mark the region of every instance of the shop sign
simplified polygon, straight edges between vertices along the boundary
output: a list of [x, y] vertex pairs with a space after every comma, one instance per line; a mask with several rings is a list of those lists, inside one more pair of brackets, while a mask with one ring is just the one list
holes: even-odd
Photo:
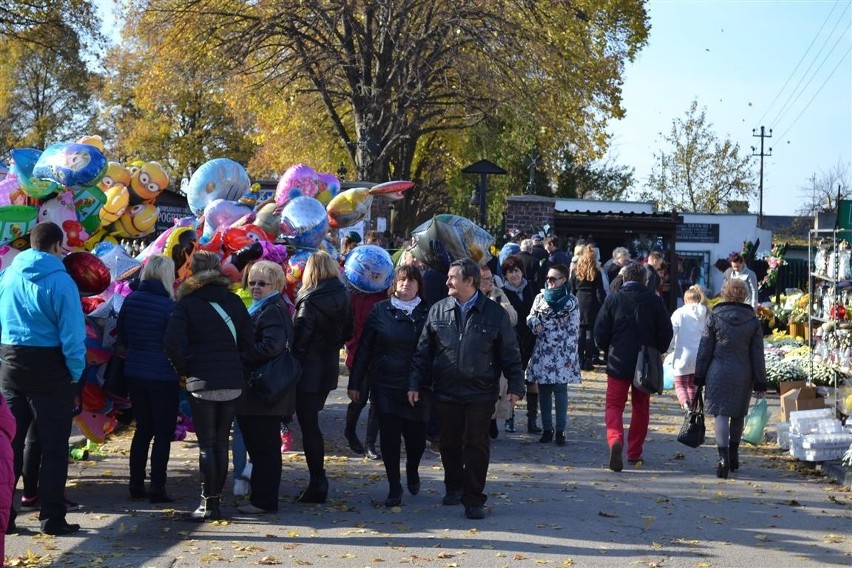
[[719, 243], [719, 224], [715, 223], [683, 223], [677, 226], [676, 233], [676, 239], [678, 243], [686, 243], [690, 242], [699, 243]]

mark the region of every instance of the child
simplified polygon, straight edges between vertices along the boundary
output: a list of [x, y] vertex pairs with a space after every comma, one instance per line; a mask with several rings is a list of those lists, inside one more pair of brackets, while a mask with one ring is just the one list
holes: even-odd
[[694, 377], [696, 358], [701, 337], [707, 315], [707, 309], [704, 305], [704, 295], [699, 285], [693, 285], [684, 294], [684, 305], [672, 314], [671, 319], [673, 330], [673, 336], [670, 348], [673, 352], [674, 385], [678, 400], [684, 410], [689, 409], [696, 394], [696, 387], [694, 383]]

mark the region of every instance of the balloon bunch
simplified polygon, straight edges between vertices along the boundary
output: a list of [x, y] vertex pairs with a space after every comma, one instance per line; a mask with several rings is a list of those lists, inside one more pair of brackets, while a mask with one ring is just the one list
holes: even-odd
[[[323, 249], [337, 259], [340, 255], [328, 237], [329, 230], [347, 227], [359, 222], [368, 214], [374, 196], [382, 195], [390, 199], [401, 199], [414, 182], [394, 181], [367, 188], [358, 188], [342, 191], [340, 181], [332, 174], [318, 172], [306, 164], [296, 164], [286, 170], [279, 180], [273, 198], [266, 202], [258, 202], [257, 188], [252, 186], [247, 171], [238, 163], [225, 157], [204, 163], [192, 176], [184, 189], [190, 209], [197, 218], [193, 221], [182, 220], [183, 226], [193, 225], [198, 239], [196, 247], [221, 254], [225, 271], [236, 278], [247, 262], [262, 258], [281, 264], [287, 276], [288, 293], [293, 299], [298, 291], [307, 259], [314, 250]], [[274, 244], [281, 238], [295, 249], [290, 255], [284, 246]], [[159, 242], [158, 246], [176, 258], [168, 242]], [[177, 259], [179, 275], [182, 265]]]
[[65, 236], [62, 247], [66, 253], [87, 249], [104, 240], [116, 241], [116, 237], [138, 238], [153, 232], [158, 215], [155, 199], [169, 184], [169, 176], [158, 162], [135, 162], [126, 167], [108, 160], [104, 153], [104, 146], [99, 136], [85, 136], [76, 142], [54, 144], [44, 150], [21, 148], [12, 150], [10, 167], [6, 178], [0, 182], [0, 245], [10, 244], [17, 249], [27, 248], [26, 236], [37, 222], [51, 221], [60, 226]]

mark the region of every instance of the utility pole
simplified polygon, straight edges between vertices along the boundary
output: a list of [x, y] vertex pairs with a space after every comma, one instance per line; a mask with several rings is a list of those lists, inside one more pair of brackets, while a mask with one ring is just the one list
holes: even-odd
[[770, 128], [768, 134], [766, 134], [764, 126], [760, 126], [760, 134], [756, 134], [757, 130], [753, 128], [753, 137], [760, 137], [760, 153], [755, 153], [756, 149], [753, 145], [751, 148], [752, 152], [752, 156], [760, 156], [759, 199], [759, 209], [758, 226], [762, 228], [763, 226], [763, 197], [764, 157], [772, 156], [772, 148], [768, 148], [768, 153], [764, 153], [764, 139], [772, 137], [772, 131]]

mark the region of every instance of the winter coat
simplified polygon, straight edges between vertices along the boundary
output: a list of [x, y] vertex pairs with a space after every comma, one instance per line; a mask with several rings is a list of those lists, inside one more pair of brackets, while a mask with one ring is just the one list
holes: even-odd
[[516, 336], [505, 310], [479, 292], [476, 301], [467, 313], [463, 327], [459, 323], [461, 312], [454, 297], [449, 297], [432, 306], [419, 340], [417, 350], [412, 360], [409, 382], [409, 390], [418, 390], [431, 386], [437, 401], [457, 403], [468, 403], [495, 402], [499, 394], [499, 378], [501, 373], [505, 374], [509, 384], [507, 392], [523, 396], [523, 371]]
[[580, 320], [580, 307], [576, 296], [570, 295], [566, 304], [557, 313], [548, 305], [542, 292], [536, 296], [532, 309], [527, 319], [527, 325], [534, 332], [541, 326], [541, 330], [536, 333], [536, 342], [532, 357], [526, 370], [526, 382], [542, 384], [579, 384], [581, 380], [578, 348]]
[[9, 267], [0, 272], [0, 357], [5, 362], [0, 369], [0, 381], [4, 387], [29, 392], [49, 392], [79, 380], [85, 367], [86, 339], [85, 321], [78, 288], [67, 272], [61, 260], [48, 253], [30, 249], [17, 255]]
[[118, 315], [116, 345], [125, 350], [124, 374], [129, 380], [138, 379], [161, 381], [178, 381], [178, 376], [168, 358], [164, 346], [164, 338], [167, 325], [176, 305], [159, 280], [142, 280], [136, 290], [126, 298]]
[[[193, 275], [183, 282], [177, 292], [178, 302], [167, 326], [164, 341], [166, 352], [179, 376], [187, 376], [187, 391], [192, 392], [203, 390], [240, 389], [246, 385], [246, 370], [239, 355], [249, 350], [254, 345], [254, 336], [251, 319], [241, 299], [229, 290], [230, 280], [219, 271], [213, 270]], [[210, 302], [217, 302], [231, 319], [236, 332], [236, 340], [225, 321]]]
[[498, 303], [506, 311], [509, 316], [511, 324], [514, 328], [517, 324], [518, 316], [517, 312], [502, 289], [496, 286], [495, 285], [487, 295], [488, 298]]
[[505, 282], [502, 289], [517, 314], [517, 323], [515, 329], [523, 366], [526, 367], [532, 354], [536, 339], [535, 336], [528, 327], [526, 323], [526, 319], [531, 310], [536, 293], [526, 280], [522, 280], [522, 286], [520, 291], [511, 289], [511, 285]]
[[318, 281], [316, 286], [300, 292], [296, 305], [296, 314], [294, 322], [294, 353], [302, 366], [302, 377], [297, 388], [297, 392], [314, 393], [327, 393], [337, 388], [339, 371], [339, 353], [345, 341], [351, 337], [353, 326], [353, 318], [349, 298], [344, 286], [337, 277]]
[[[242, 359], [248, 369], [253, 370], [278, 356], [287, 349], [292, 347], [293, 333], [293, 325], [286, 302], [280, 294], [265, 302], [251, 317], [254, 330], [254, 344], [242, 353]], [[289, 416], [294, 414], [296, 388], [292, 387], [279, 403], [271, 405], [254, 395], [251, 389], [247, 389], [238, 404], [235, 414], [257, 416]]]
[[673, 336], [670, 348], [673, 352], [672, 364], [675, 376], [682, 376], [694, 374], [696, 358], [700, 341], [707, 317], [707, 309], [703, 304], [687, 303], [675, 311], [670, 318], [673, 330]]
[[695, 374], [695, 386], [705, 386], [704, 404], [706, 413], [715, 416], [744, 417], [748, 412], [749, 402], [753, 392], [762, 392], [766, 390], [766, 377], [762, 327], [752, 308], [746, 303], [724, 302], [716, 305], [707, 318], [697, 355]]
[[362, 332], [373, 307], [380, 302], [388, 299], [387, 291], [383, 291], [369, 294], [353, 289], [350, 295], [350, 299], [353, 315], [353, 330], [352, 337], [345, 342], [346, 352], [346, 356], [345, 363], [346, 367], [351, 369], [358, 349]]
[[425, 301], [421, 301], [409, 315], [393, 306], [389, 299], [375, 305], [371, 311], [361, 336], [361, 342], [350, 373], [348, 390], [369, 391], [378, 411], [396, 414], [410, 420], [424, 421], [428, 419], [428, 403], [423, 399], [412, 408], [407, 401], [408, 381], [411, 368], [411, 360], [416, 348], [429, 311]]
[[530, 285], [535, 286], [534, 294], [538, 293], [542, 287], [541, 280], [542, 282], [541, 272], [543, 272], [540, 259], [528, 252], [521, 251], [517, 255], [522, 261], [524, 268], [524, 277]]
[[580, 326], [589, 328], [593, 327], [597, 315], [606, 297], [606, 293], [603, 283], [603, 276], [599, 268], [595, 273], [593, 281], [578, 278], [576, 272], [572, 271], [569, 281], [571, 288], [579, 303]]
[[662, 299], [638, 282], [628, 281], [619, 291], [608, 296], [603, 304], [595, 322], [594, 337], [597, 346], [607, 352], [607, 376], [628, 380], [632, 380], [637, 362], [639, 349], [644, 344], [655, 348], [662, 353], [667, 350], [673, 335], [672, 325]]

